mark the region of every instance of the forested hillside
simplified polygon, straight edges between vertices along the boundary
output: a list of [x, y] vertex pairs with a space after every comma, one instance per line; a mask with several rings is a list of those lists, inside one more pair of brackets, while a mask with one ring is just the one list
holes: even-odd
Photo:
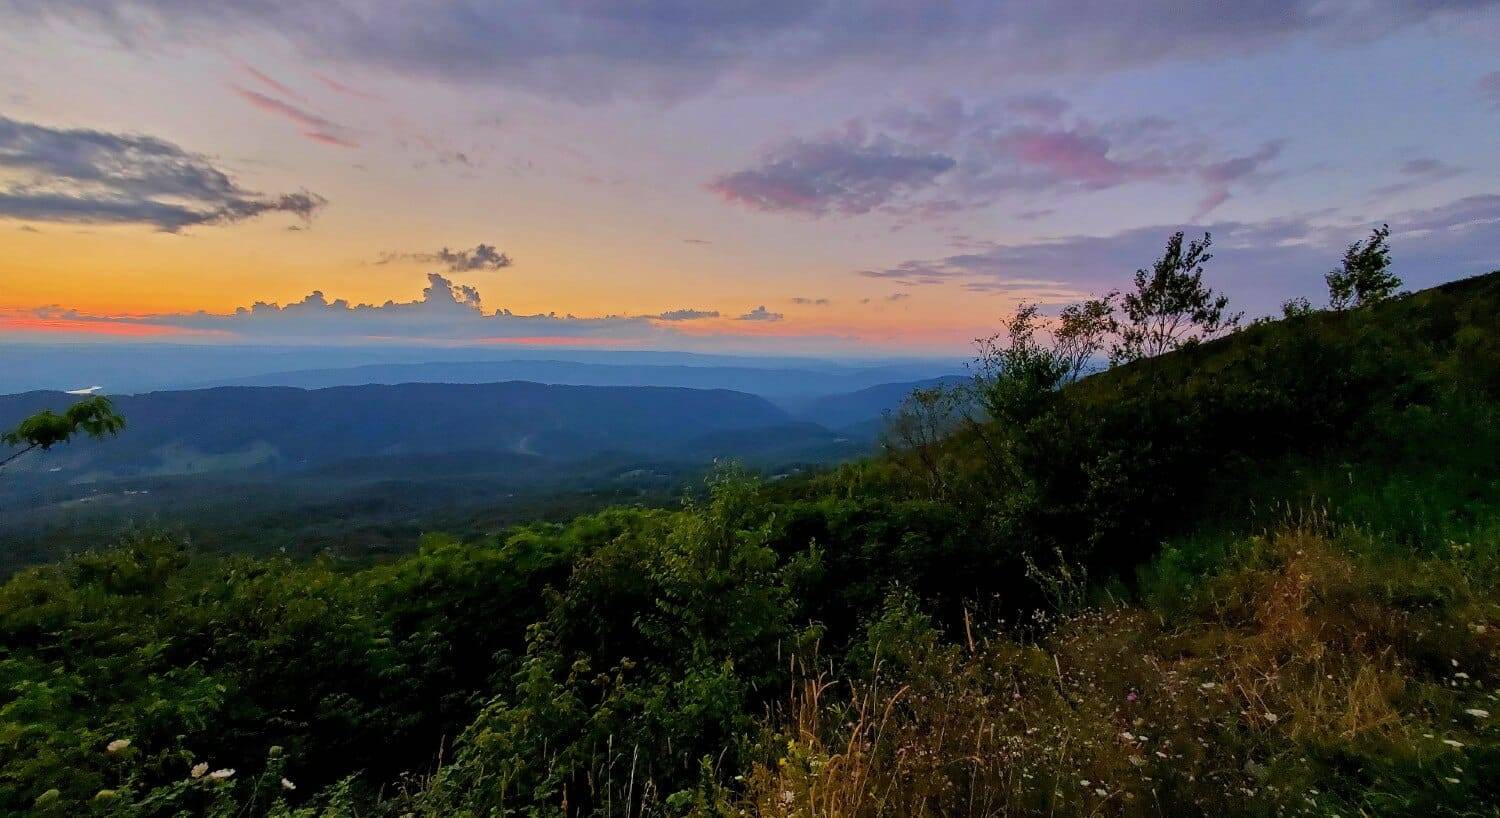
[[[1024, 307], [1001, 335], [982, 345], [974, 384], [919, 389], [893, 421], [885, 456], [770, 484], [729, 468], [714, 474], [705, 498], [669, 508], [617, 508], [471, 542], [429, 534], [414, 555], [355, 571], [332, 561], [216, 556], [151, 531], [13, 576], [0, 592], [0, 812], [51, 815], [499, 816], [656, 815], [862, 816], [1039, 815], [1496, 815], [1500, 795], [1500, 272], [1423, 291], [1320, 312], [1292, 303], [1285, 318], [1241, 327], [1211, 300], [1189, 306], [1202, 343], [1153, 336], [1127, 295], [1117, 327], [1094, 302], [1076, 306], [1050, 342]], [[1105, 349], [1112, 335], [1118, 365], [1082, 378]]]

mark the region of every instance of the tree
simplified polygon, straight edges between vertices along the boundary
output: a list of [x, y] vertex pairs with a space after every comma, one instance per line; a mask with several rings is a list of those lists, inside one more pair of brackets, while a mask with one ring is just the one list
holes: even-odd
[[1350, 244], [1344, 255], [1340, 269], [1331, 271], [1325, 275], [1330, 297], [1330, 307], [1338, 311], [1383, 301], [1395, 293], [1402, 284], [1401, 280], [1389, 271], [1391, 262], [1388, 241], [1390, 227], [1384, 224], [1373, 231], [1367, 240]]
[[1102, 297], [1069, 305], [1061, 311], [1059, 325], [1055, 333], [1054, 352], [1065, 367], [1063, 379], [1065, 383], [1072, 383], [1082, 376], [1096, 356], [1104, 350], [1108, 338], [1118, 332], [1119, 327], [1114, 315], [1116, 293], [1112, 292]]
[[1203, 284], [1203, 266], [1210, 258], [1211, 235], [1206, 233], [1201, 241], [1190, 241], [1184, 249], [1184, 234], [1179, 231], [1169, 238], [1164, 254], [1150, 269], [1139, 269], [1135, 276], [1135, 291], [1125, 294], [1122, 304], [1126, 318], [1111, 354], [1112, 362], [1123, 363], [1138, 360], [1208, 340], [1238, 326], [1242, 313], [1226, 314], [1229, 299]]
[[44, 410], [25, 419], [13, 430], [0, 435], [0, 441], [12, 447], [21, 446], [20, 450], [0, 460], [0, 468], [35, 449], [47, 450], [80, 434], [96, 438], [117, 434], [125, 425], [124, 419], [118, 415], [107, 397], [96, 396], [78, 402], [59, 415], [49, 410]]
[[931, 497], [938, 498], [948, 490], [944, 452], [945, 444], [967, 417], [966, 410], [972, 401], [970, 391], [960, 386], [939, 385], [914, 389], [896, 410], [887, 414], [885, 446], [901, 456], [896, 462], [908, 467], [926, 481]]
[[1052, 402], [1057, 387], [1063, 384], [1073, 365], [1055, 349], [1042, 345], [1036, 338], [1039, 327], [1038, 304], [1021, 303], [1001, 334], [977, 340], [978, 356], [975, 363], [979, 402], [990, 418], [1005, 425], [1019, 427], [1043, 412]]

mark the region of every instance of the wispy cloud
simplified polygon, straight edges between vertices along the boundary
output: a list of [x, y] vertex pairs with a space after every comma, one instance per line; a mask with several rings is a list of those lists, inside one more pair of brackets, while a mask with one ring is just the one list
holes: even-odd
[[492, 244], [479, 243], [472, 249], [449, 250], [446, 246], [435, 252], [388, 252], [381, 255], [375, 263], [386, 264], [403, 260], [409, 260], [424, 263], [440, 263], [450, 272], [494, 271], [513, 266], [513, 261], [509, 255], [499, 250]]
[[869, 137], [862, 126], [854, 125], [841, 133], [810, 140], [794, 140], [769, 149], [755, 167], [723, 175], [710, 182], [707, 188], [729, 201], [770, 212], [787, 211], [817, 216], [832, 213], [857, 216], [934, 185], [940, 176], [956, 167], [956, 160], [944, 154], [924, 150], [883, 136]]
[[376, 101], [381, 100], [379, 96], [354, 87], [321, 73], [315, 73], [314, 76], [323, 84], [331, 90], [344, 95], [368, 101]]
[[310, 139], [327, 145], [344, 148], [357, 148], [359, 143], [352, 137], [350, 130], [344, 126], [279, 99], [239, 86], [234, 86], [234, 92], [254, 107], [289, 120], [300, 126], [302, 135]]
[[1500, 109], [1500, 71], [1496, 71], [1483, 76], [1477, 84], [1481, 95], [1493, 108]]
[[1052, 96], [1025, 96], [972, 105], [952, 97], [935, 99], [921, 106], [890, 109], [872, 118], [853, 120], [842, 129], [809, 139], [792, 140], [769, 148], [754, 166], [717, 177], [707, 187], [728, 201], [767, 212], [855, 216], [875, 211], [930, 217], [995, 203], [1009, 196], [1061, 195], [1103, 190], [1141, 182], [1185, 182], [1203, 188], [1202, 216], [1229, 199], [1235, 186], [1263, 185], [1273, 177], [1266, 167], [1282, 153], [1282, 141], [1269, 141], [1249, 153], [1235, 154], [1213, 145], [1206, 139], [1186, 136], [1186, 127], [1151, 117], [1098, 122], [1070, 113], [1067, 103]]
[[[1367, 234], [1371, 224], [1303, 215], [1256, 222], [1221, 221], [1188, 225], [1155, 225], [1102, 236], [1074, 235], [1020, 243], [994, 242], [967, 252], [934, 259], [906, 261], [888, 268], [857, 271], [860, 276], [915, 286], [951, 284], [976, 292], [1000, 293], [1055, 303], [1122, 286], [1133, 270], [1159, 256], [1166, 237], [1176, 230], [1213, 233], [1216, 257], [1209, 273], [1253, 310], [1268, 311], [1289, 295], [1318, 296], [1324, 271], [1335, 263], [1346, 244]], [[1500, 269], [1500, 194], [1469, 196], [1437, 207], [1404, 211], [1389, 215], [1396, 270], [1412, 286], [1426, 286], [1458, 276]]]
[[[1120, 0], [1104, 8], [1095, 0], [1055, 0], [1043, 4], [970, 0], [916, 4], [903, 0], [809, 0], [714, 4], [686, 13], [680, 0], [577, 3], [533, 0], [488, 5], [461, 0], [382, 5], [376, 14], [365, 0], [323, 0], [314, 4], [284, 0], [49, 0], [19, 3], [16, 23], [57, 20], [109, 33], [133, 47], [148, 49], [170, 41], [272, 37], [319, 61], [460, 81], [499, 80], [509, 86], [576, 100], [602, 100], [624, 95], [674, 97], [709, 91], [729, 76], [741, 82], [815, 78], [849, 68], [892, 76], [920, 61], [962, 59], [977, 76], [1082, 74], [1208, 56], [1255, 52], [1298, 38], [1316, 37], [1328, 45], [1363, 41], [1445, 16], [1487, 14], [1492, 0], [1296, 0], [1234, 4], [1186, 4], [1176, 0]], [[1192, 34], [1164, 37], [1163, 21], [1170, 21], [1172, 31]]]
[[246, 189], [206, 157], [153, 137], [80, 129], [62, 129], [18, 121], [0, 116], [0, 167], [12, 171], [16, 178], [0, 187], [0, 218], [53, 222], [100, 224], [147, 224], [172, 233], [189, 226], [230, 223], [272, 212], [287, 212], [306, 220], [327, 203], [322, 197], [307, 191], [269, 196]]
[[809, 306], [830, 306], [831, 300], [827, 298], [816, 298], [794, 297], [789, 299], [791, 303], [799, 305]]
[[300, 102], [307, 101], [300, 93], [247, 63], [241, 63], [240, 68], [250, 77], [275, 92]]

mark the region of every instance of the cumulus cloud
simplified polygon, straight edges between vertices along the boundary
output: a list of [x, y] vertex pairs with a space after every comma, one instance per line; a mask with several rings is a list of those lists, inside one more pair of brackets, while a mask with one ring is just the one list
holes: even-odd
[[[175, 43], [221, 43], [226, 36], [274, 37], [316, 60], [396, 73], [466, 81], [488, 79], [572, 99], [602, 99], [627, 94], [679, 96], [711, 89], [721, 80], [803, 78], [843, 68], [900, 71], [920, 62], [967, 60], [972, 70], [994, 75], [1093, 71], [1255, 51], [1293, 38], [1313, 36], [1330, 45], [1366, 40], [1444, 15], [1485, 13], [1494, 0], [1287, 0], [1271, 3], [1198, 4], [1169, 0], [1123, 0], [1103, 6], [1095, 0], [1057, 0], [1045, 3], [1002, 3], [989, 0], [913, 3], [908, 0], [740, 0], [707, 4], [667, 0], [571, 3], [537, 0], [492, 4], [447, 0], [416, 4], [383, 4], [365, 0], [220, 0], [11, 0], [12, 26], [59, 21], [110, 33], [127, 45], [144, 49]], [[1164, 37], [1163, 20], [1183, 35]]]
[[913, 286], [953, 284], [975, 292], [998, 292], [1052, 303], [1075, 300], [1087, 294], [1122, 287], [1136, 267], [1147, 265], [1160, 254], [1166, 238], [1175, 230], [1213, 234], [1216, 257], [1208, 275], [1252, 310], [1269, 311], [1289, 294], [1319, 296], [1323, 272], [1334, 264], [1347, 244], [1366, 235], [1374, 222], [1389, 221], [1396, 271], [1412, 287], [1428, 286], [1445, 280], [1500, 268], [1500, 194], [1465, 197], [1441, 206], [1391, 214], [1387, 219], [1328, 221], [1305, 215], [1257, 222], [1220, 221], [1190, 225], [1162, 225], [1143, 227], [1103, 236], [1072, 235], [1031, 242], [988, 244], [967, 252], [930, 260], [909, 260], [888, 268], [857, 271], [861, 276]]
[[260, 301], [227, 314], [200, 312], [139, 316], [100, 316], [52, 307], [29, 311], [31, 316], [85, 330], [106, 331], [115, 326], [182, 332], [251, 341], [363, 343], [387, 341], [466, 343], [499, 342], [546, 342], [550, 339], [589, 341], [638, 341], [661, 337], [657, 316], [624, 316], [580, 317], [568, 314], [518, 314], [503, 308], [485, 311], [478, 289], [457, 284], [441, 274], [431, 273], [420, 298], [410, 301], [387, 301], [381, 304], [354, 304], [344, 299], [332, 299], [317, 290], [299, 301], [282, 305]]
[[1265, 184], [1272, 176], [1267, 167], [1282, 151], [1281, 141], [1268, 142], [1249, 153], [1233, 154], [1171, 122], [1154, 118], [1119, 119], [1098, 123], [1069, 112], [1067, 103], [1045, 94], [974, 104], [950, 97], [931, 100], [924, 105], [891, 109], [867, 120], [853, 120], [841, 131], [772, 146], [754, 166], [712, 179], [708, 188], [731, 202], [770, 212], [858, 215], [878, 210], [900, 215], [939, 216], [967, 208], [987, 206], [1009, 195], [1064, 194], [1103, 190], [1139, 182], [1183, 182], [1204, 188], [1201, 216], [1229, 199], [1233, 186]]
[[664, 312], [655, 316], [658, 320], [670, 322], [700, 320], [720, 317], [719, 311], [691, 309], [678, 309]]
[[80, 129], [60, 129], [0, 117], [0, 169], [10, 170], [16, 178], [0, 186], [0, 218], [95, 224], [147, 224], [172, 233], [191, 226], [230, 223], [273, 212], [286, 212], [308, 221], [327, 201], [307, 191], [269, 196], [245, 189], [225, 172], [216, 167], [209, 158], [154, 137]]
[[746, 313], [739, 316], [736, 320], [747, 321], [771, 322], [783, 320], [784, 314], [768, 311], [764, 305], [761, 305]]
[[385, 253], [377, 260], [376, 264], [385, 264], [400, 260], [410, 260], [425, 263], [440, 263], [450, 272], [494, 271], [512, 266], [514, 261], [505, 253], [498, 250], [495, 245], [481, 243], [470, 249], [450, 250], [446, 246], [435, 252]]

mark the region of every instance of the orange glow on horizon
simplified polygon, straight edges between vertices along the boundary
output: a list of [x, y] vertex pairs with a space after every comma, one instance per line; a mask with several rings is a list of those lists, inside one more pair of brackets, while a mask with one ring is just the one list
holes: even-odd
[[82, 319], [50, 318], [28, 315], [0, 315], [0, 331], [47, 334], [77, 334], [117, 337], [211, 336], [222, 337], [229, 335], [220, 331], [183, 328], [150, 324]]

